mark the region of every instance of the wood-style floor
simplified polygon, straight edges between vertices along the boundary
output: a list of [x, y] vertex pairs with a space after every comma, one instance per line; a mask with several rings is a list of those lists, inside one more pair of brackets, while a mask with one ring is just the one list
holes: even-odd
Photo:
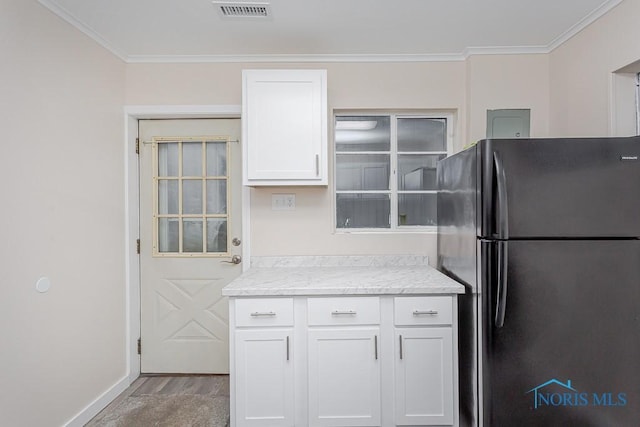
[[178, 376], [156, 375], [146, 375], [140, 377], [108, 406], [86, 425], [86, 427], [120, 427], [139, 426], [188, 427], [196, 426], [207, 427], [225, 427], [229, 425], [229, 375], [182, 375]]

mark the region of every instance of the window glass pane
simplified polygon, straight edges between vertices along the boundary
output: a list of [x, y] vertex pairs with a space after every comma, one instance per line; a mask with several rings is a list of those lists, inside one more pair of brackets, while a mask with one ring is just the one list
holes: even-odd
[[200, 219], [195, 219], [189, 218], [183, 220], [183, 252], [203, 252], [203, 221]]
[[206, 142], [207, 161], [206, 172], [207, 176], [226, 176], [227, 172], [227, 149], [226, 142]]
[[220, 180], [207, 180], [206, 184], [207, 188], [206, 202], [207, 214], [226, 214], [227, 210], [227, 179], [222, 179]]
[[400, 191], [425, 190], [437, 190], [436, 171], [437, 161], [446, 157], [446, 155], [398, 155], [398, 188]]
[[336, 116], [335, 135], [336, 150], [345, 152], [362, 151], [390, 151], [390, 116]]
[[398, 151], [403, 152], [446, 151], [446, 119], [414, 118], [398, 118], [397, 126]]
[[390, 199], [388, 194], [337, 194], [337, 228], [390, 228]]
[[171, 252], [179, 252], [179, 223], [177, 218], [159, 218], [158, 227], [158, 251], [162, 253]]
[[178, 214], [178, 180], [158, 180], [158, 214]]
[[203, 199], [202, 180], [183, 180], [183, 214], [202, 214], [203, 204]]
[[183, 156], [182, 158], [183, 164], [182, 176], [203, 176], [202, 163], [202, 142], [182, 142]]
[[209, 218], [207, 221], [207, 252], [214, 252], [227, 253], [227, 220], [218, 218]]
[[388, 190], [390, 183], [389, 179], [390, 173], [390, 156], [387, 154], [338, 154], [336, 157], [336, 186], [337, 190], [349, 191], [360, 190]]
[[158, 176], [178, 176], [178, 143], [172, 143], [157, 143], [158, 155]]
[[398, 194], [398, 223], [400, 226], [407, 225], [433, 226], [437, 225], [436, 220], [436, 206], [437, 194]]

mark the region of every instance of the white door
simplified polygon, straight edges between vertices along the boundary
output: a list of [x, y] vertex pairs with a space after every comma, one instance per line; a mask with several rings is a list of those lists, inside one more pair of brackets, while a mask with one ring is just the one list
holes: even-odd
[[436, 328], [396, 328], [395, 338], [396, 346], [395, 350], [396, 400], [396, 417], [395, 424], [400, 426], [405, 425], [411, 426], [420, 425], [449, 425], [453, 423], [453, 357], [452, 329], [448, 327], [438, 327]]
[[293, 362], [290, 341], [292, 329], [243, 329], [235, 332], [236, 400], [235, 427], [294, 427], [294, 377]]
[[310, 427], [380, 426], [381, 414], [381, 380], [378, 344], [379, 328], [370, 328], [313, 329], [309, 331], [309, 423]]
[[140, 236], [141, 305], [141, 373], [229, 373], [228, 302], [221, 294], [221, 288], [241, 273], [241, 201], [240, 119], [196, 119], [192, 120], [139, 120], [140, 156]]

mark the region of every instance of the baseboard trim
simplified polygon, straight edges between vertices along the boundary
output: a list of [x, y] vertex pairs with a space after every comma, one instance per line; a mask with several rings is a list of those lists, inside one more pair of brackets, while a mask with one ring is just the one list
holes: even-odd
[[131, 384], [129, 376], [127, 375], [122, 378], [77, 414], [70, 420], [63, 425], [66, 427], [82, 427], [93, 418], [108, 405]]

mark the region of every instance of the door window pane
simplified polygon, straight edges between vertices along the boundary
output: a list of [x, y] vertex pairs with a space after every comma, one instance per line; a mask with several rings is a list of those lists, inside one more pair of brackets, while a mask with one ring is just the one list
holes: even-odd
[[390, 156], [387, 154], [338, 154], [336, 157], [336, 186], [338, 190], [350, 191], [357, 190], [389, 190]]
[[445, 158], [447, 155], [398, 155], [398, 190], [402, 191], [431, 190], [437, 190], [436, 169], [438, 160]]
[[391, 138], [390, 117], [386, 116], [342, 116], [336, 117], [335, 130], [335, 134], [336, 152], [342, 152], [365, 151], [389, 151]]
[[227, 144], [226, 140], [221, 142], [206, 142], [207, 160], [207, 169], [206, 174], [211, 177], [220, 176], [226, 176], [227, 172]]
[[179, 252], [179, 220], [176, 218], [160, 218], [158, 222], [158, 251], [162, 253], [173, 252]]
[[207, 220], [207, 252], [214, 252], [227, 253], [227, 220], [219, 218], [212, 218]]
[[203, 203], [202, 196], [203, 198], [202, 180], [183, 180], [183, 192], [182, 196], [183, 200], [183, 214], [202, 214]]
[[203, 220], [188, 218], [183, 220], [183, 252], [203, 252]]
[[183, 155], [182, 159], [183, 165], [182, 176], [202, 176], [203, 172], [202, 167], [202, 142], [183, 142], [182, 145], [183, 151]]
[[447, 151], [446, 144], [446, 119], [418, 118], [397, 118], [397, 129], [398, 151], [403, 152]]
[[170, 143], [162, 143], [158, 144], [158, 176], [165, 177], [167, 176], [174, 177], [178, 176], [178, 142], [172, 142]]
[[179, 197], [178, 190], [178, 180], [158, 180], [158, 214], [178, 214]]
[[437, 195], [432, 193], [426, 194], [400, 194], [398, 197], [398, 224], [401, 226], [433, 226], [437, 225], [436, 209]]
[[336, 202], [337, 206], [337, 228], [390, 228], [390, 199], [388, 194], [337, 194]]
[[207, 192], [206, 198], [207, 202], [207, 214], [225, 214], [227, 211], [227, 179], [222, 179], [218, 180], [206, 180]]

